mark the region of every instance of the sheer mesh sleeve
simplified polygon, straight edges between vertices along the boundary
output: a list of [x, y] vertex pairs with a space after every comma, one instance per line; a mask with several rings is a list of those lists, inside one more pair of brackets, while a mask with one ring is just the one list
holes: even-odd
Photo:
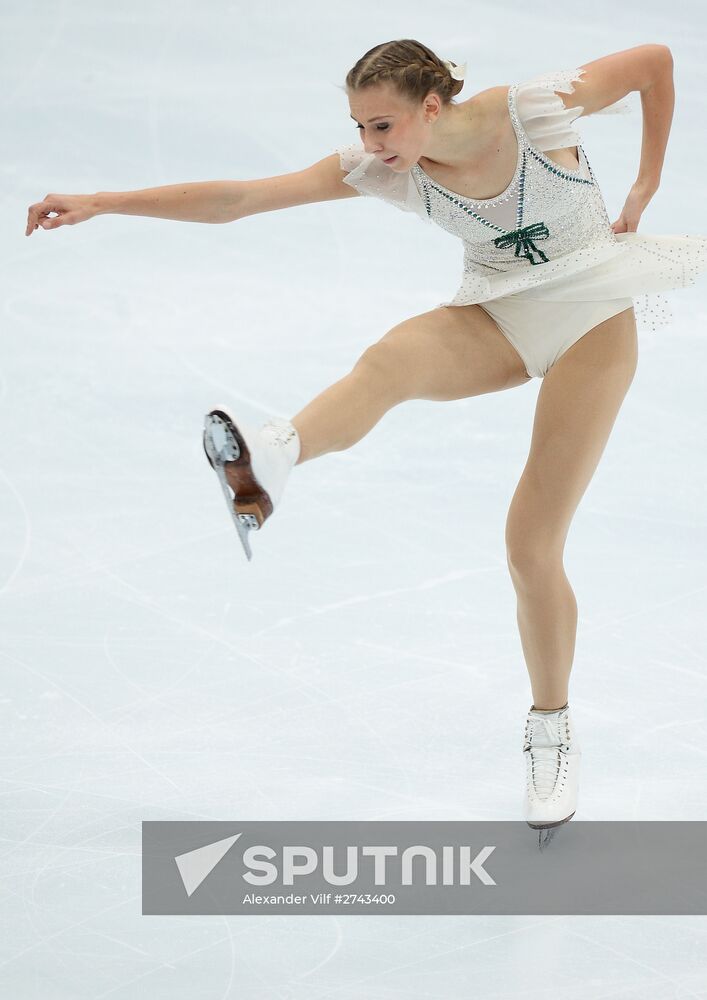
[[426, 222], [431, 222], [416, 185], [411, 171], [397, 172], [377, 158], [372, 154], [367, 154], [364, 149], [362, 143], [354, 143], [337, 147], [335, 151], [339, 154], [341, 169], [349, 172], [342, 180], [362, 194], [379, 198], [404, 211], [413, 212]]
[[[516, 108], [523, 127], [532, 144], [541, 151], [575, 146], [581, 143], [581, 138], [573, 127], [573, 122], [582, 115], [583, 107], [566, 108], [558, 93], [571, 93], [575, 91], [574, 82], [582, 83], [581, 76], [586, 72], [583, 67], [543, 74], [519, 85], [516, 91]], [[593, 114], [623, 114], [632, 113], [632, 106], [627, 101], [618, 101]]]

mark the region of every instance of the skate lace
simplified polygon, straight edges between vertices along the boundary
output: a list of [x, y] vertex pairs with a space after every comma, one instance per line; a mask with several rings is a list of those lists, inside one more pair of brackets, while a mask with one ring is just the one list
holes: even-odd
[[[541, 798], [549, 797], [555, 789], [562, 767], [565, 754], [562, 746], [569, 748], [568, 744], [562, 742], [562, 735], [566, 735], [569, 741], [567, 726], [565, 719], [556, 720], [536, 716], [528, 718], [524, 750], [528, 755], [530, 780], [537, 795]], [[534, 745], [534, 740], [539, 737], [547, 739], [552, 745]]]

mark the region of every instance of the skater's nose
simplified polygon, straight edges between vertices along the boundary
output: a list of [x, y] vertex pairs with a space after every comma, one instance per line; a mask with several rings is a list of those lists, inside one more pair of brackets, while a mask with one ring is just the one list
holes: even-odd
[[379, 143], [370, 140], [364, 135], [363, 145], [364, 143], [364, 150], [367, 154], [372, 153], [379, 153], [382, 148]]

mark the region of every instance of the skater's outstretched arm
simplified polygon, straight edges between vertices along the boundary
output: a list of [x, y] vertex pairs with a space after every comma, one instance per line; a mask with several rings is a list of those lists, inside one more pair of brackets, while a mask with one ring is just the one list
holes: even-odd
[[338, 153], [333, 153], [309, 167], [292, 173], [254, 180], [223, 180], [177, 184], [127, 192], [101, 192], [86, 195], [48, 194], [42, 201], [29, 206], [26, 233], [28, 237], [37, 228], [54, 229], [64, 225], [73, 225], [103, 214], [133, 215], [212, 224], [231, 222], [255, 214], [310, 203], [358, 196], [359, 192], [344, 182]]

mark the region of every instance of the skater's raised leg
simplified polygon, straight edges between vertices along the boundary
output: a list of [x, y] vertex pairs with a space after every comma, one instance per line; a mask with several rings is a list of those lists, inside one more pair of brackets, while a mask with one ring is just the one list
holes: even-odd
[[349, 374], [322, 392], [292, 419], [301, 439], [300, 463], [329, 452], [345, 450], [364, 437], [388, 410], [402, 401], [416, 399], [448, 401], [501, 390], [525, 383], [529, 379], [522, 360], [488, 314], [478, 304], [459, 307], [441, 307], [403, 321], [365, 351]]
[[408, 399], [452, 400], [504, 389], [529, 381], [521, 357], [498, 329], [494, 320], [479, 306], [440, 307], [400, 323], [365, 351], [349, 374], [324, 391], [290, 421], [278, 417], [257, 430], [238, 421], [225, 409], [212, 410], [205, 419], [204, 448], [211, 464], [217, 474], [248, 558], [252, 557], [247, 532], [260, 528], [279, 503], [292, 466], [329, 452], [347, 449], [364, 437], [390, 408]]

